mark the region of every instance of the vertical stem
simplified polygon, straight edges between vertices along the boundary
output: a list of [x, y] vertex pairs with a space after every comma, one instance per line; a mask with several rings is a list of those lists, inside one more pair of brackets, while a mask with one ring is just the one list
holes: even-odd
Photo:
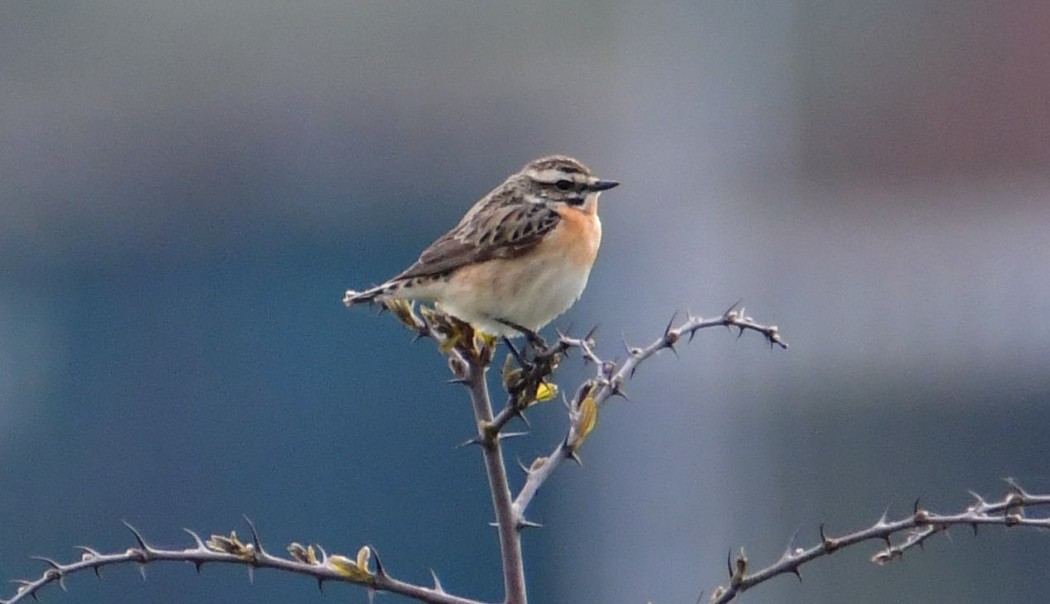
[[485, 375], [487, 367], [476, 359], [468, 358], [469, 368], [468, 385], [478, 429], [479, 441], [481, 445], [496, 518], [505, 588], [505, 604], [526, 604], [527, 600], [521, 542], [518, 524], [513, 507], [507, 475], [498, 434], [490, 428], [494, 416]]

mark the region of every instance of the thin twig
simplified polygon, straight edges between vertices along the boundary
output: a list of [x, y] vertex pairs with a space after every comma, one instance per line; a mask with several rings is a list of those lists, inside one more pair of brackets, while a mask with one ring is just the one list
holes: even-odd
[[399, 594], [432, 604], [482, 604], [478, 601], [451, 595], [438, 588], [428, 588], [398, 580], [387, 574], [376, 558], [376, 570], [362, 569], [358, 572], [348, 572], [347, 568], [355, 568], [354, 563], [344, 556], [323, 556], [319, 559], [292, 559], [277, 557], [262, 549], [256, 536], [250, 544], [241, 543], [233, 533], [230, 537], [213, 537], [206, 542], [195, 532], [186, 530], [193, 538], [194, 546], [186, 549], [164, 549], [149, 545], [136, 528], [127, 525], [134, 535], [136, 544], [122, 552], [102, 553], [88, 547], [77, 548], [83, 552], [80, 560], [65, 564], [46, 558], [38, 558], [49, 566], [36, 580], [15, 581], [19, 586], [14, 596], [6, 600], [0, 600], [0, 604], [15, 604], [32, 598], [36, 600], [41, 589], [47, 585], [57, 582], [64, 590], [66, 577], [90, 570], [96, 573], [103, 567], [128, 564], [144, 565], [160, 562], [186, 562], [194, 564], [199, 569], [206, 564], [227, 564], [245, 566], [251, 574], [256, 568], [268, 568], [312, 577], [321, 585], [327, 581], [358, 584], [372, 590]]
[[[598, 408], [614, 396], [625, 396], [624, 384], [632, 378], [640, 365], [661, 350], [672, 349], [684, 336], [690, 342], [698, 330], [716, 327], [725, 327], [738, 330], [739, 335], [750, 330], [764, 335], [770, 344], [786, 349], [788, 345], [781, 337], [776, 325], [764, 325], [756, 322], [742, 311], [731, 308], [720, 317], [707, 319], [697, 316], [687, 316], [686, 320], [676, 327], [670, 322], [661, 336], [644, 348], [638, 348], [627, 345], [627, 358], [619, 363], [602, 360], [594, 351], [594, 341], [591, 333], [582, 338], [573, 338], [563, 335], [558, 339], [562, 350], [579, 349], [586, 360], [596, 365], [596, 376], [589, 384], [582, 388], [570, 406], [570, 415], [588, 396]], [[513, 503], [516, 513], [523, 514], [539, 489], [554, 473], [564, 460], [575, 457], [579, 442], [574, 447], [571, 436], [574, 425], [570, 427], [570, 432], [562, 442], [558, 444], [550, 454], [534, 463], [528, 472], [526, 481]]]
[[644, 348], [636, 348], [626, 345], [628, 358], [619, 365], [613, 365], [607, 376], [602, 375], [605, 363], [599, 363], [599, 389], [592, 395], [599, 407], [612, 396], [622, 394], [623, 385], [631, 379], [639, 366], [646, 360], [662, 350], [668, 349], [675, 350], [675, 346], [685, 336], [690, 342], [699, 330], [715, 327], [724, 327], [738, 330], [738, 335], [742, 335], [745, 331], [753, 331], [764, 335], [771, 346], [778, 346], [783, 349], [788, 349], [788, 344], [781, 338], [777, 325], [764, 325], [756, 322], [742, 311], [732, 308], [721, 316], [713, 319], [704, 319], [698, 316], [688, 316], [685, 322], [674, 328], [669, 323], [662, 336]]
[[[713, 591], [710, 600], [710, 604], [724, 604], [733, 600], [743, 592], [780, 575], [793, 574], [801, 579], [800, 567], [813, 560], [865, 541], [880, 540], [887, 544], [870, 558], [873, 563], [883, 565], [901, 558], [907, 550], [923, 545], [933, 535], [947, 531], [951, 526], [968, 525], [976, 532], [978, 525], [993, 525], [1050, 529], [1050, 518], [1031, 518], [1024, 516], [1027, 508], [1050, 505], [1050, 494], [1029, 494], [1009, 480], [1012, 488], [999, 501], [989, 502], [974, 494], [975, 501], [959, 514], [939, 514], [920, 508], [917, 501], [911, 515], [891, 521], [884, 515], [870, 527], [838, 537], [829, 537], [821, 526], [820, 543], [807, 549], [789, 547], [777, 562], [753, 573], [747, 573], [748, 560], [741, 552], [730, 565], [730, 580], [728, 586], [720, 586]], [[892, 538], [903, 536], [895, 545]]]

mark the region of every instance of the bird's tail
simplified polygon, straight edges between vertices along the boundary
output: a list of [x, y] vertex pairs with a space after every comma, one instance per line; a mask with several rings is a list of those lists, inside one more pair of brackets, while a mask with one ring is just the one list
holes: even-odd
[[389, 284], [383, 284], [363, 291], [347, 290], [344, 295], [343, 302], [348, 308], [361, 303], [370, 303], [374, 302], [385, 294], [389, 293], [391, 288]]

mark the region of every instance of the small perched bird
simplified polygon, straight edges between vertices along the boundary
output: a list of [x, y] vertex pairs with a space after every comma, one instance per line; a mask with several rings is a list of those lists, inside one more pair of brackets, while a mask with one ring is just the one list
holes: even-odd
[[347, 290], [343, 300], [348, 307], [358, 303], [398, 299], [433, 302], [441, 310], [472, 325], [476, 330], [494, 336], [511, 337], [524, 334], [533, 340], [540, 329], [568, 309], [583, 293], [601, 241], [601, 226], [597, 211], [599, 193], [617, 186], [619, 182], [598, 179], [583, 163], [566, 156], [554, 155], [531, 161], [476, 203], [455, 227], [424, 250], [415, 264], [386, 282], [363, 291]]

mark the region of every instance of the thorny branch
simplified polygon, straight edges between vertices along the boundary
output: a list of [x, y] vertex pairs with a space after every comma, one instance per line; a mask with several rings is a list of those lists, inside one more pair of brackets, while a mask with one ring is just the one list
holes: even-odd
[[[145, 577], [145, 565], [158, 562], [186, 562], [196, 565], [198, 572], [206, 564], [230, 564], [247, 567], [251, 579], [255, 568], [268, 568], [313, 577], [321, 588], [326, 581], [353, 583], [371, 590], [397, 593], [433, 604], [482, 604], [478, 601], [447, 594], [436, 577], [434, 587], [428, 588], [399, 581], [387, 574], [375, 551], [369, 546], [362, 547], [355, 561], [340, 555], [327, 555], [322, 548], [291, 543], [288, 547], [290, 558], [276, 557], [265, 550], [253, 525], [249, 522], [253, 538], [251, 543], [241, 542], [233, 532], [228, 536], [214, 535], [205, 542], [196, 532], [185, 529], [196, 545], [185, 549], [164, 549], [151, 546], [137, 529], [127, 524], [135, 539], [135, 546], [124, 551], [105, 554], [83, 545], [81, 560], [64, 564], [49, 558], [37, 557], [49, 566], [38, 579], [14, 581], [19, 585], [16, 595], [0, 604], [11, 604], [37, 598], [40, 590], [48, 584], [57, 583], [65, 590], [66, 577], [91, 569], [99, 576], [102, 567], [136, 563]], [[1030, 517], [1026, 511], [1030, 508], [1050, 505], [1050, 494], [1031, 494], [1009, 479], [1010, 489], [999, 501], [987, 501], [973, 492], [974, 502], [958, 514], [940, 514], [923, 509], [916, 502], [912, 514], [897, 520], [888, 520], [886, 513], [870, 527], [838, 537], [829, 537], [821, 526], [821, 542], [808, 549], [788, 547], [779, 560], [770, 566], [749, 574], [749, 560], [741, 553], [729, 561], [730, 585], [716, 588], [708, 601], [713, 604], [731, 603], [743, 592], [780, 575], [793, 574], [801, 578], [800, 567], [813, 560], [869, 540], [883, 540], [887, 545], [871, 557], [872, 562], [883, 565], [901, 558], [906, 551], [921, 546], [931, 537], [958, 525], [969, 525], [976, 535], [978, 525], [1050, 529], [1050, 517]], [[375, 557], [373, 571], [369, 559]], [[896, 544], [892, 538], [903, 535]]]
[[[795, 548], [790, 544], [777, 562], [753, 573], [748, 573], [749, 561], [742, 551], [729, 562], [729, 585], [715, 588], [709, 600], [710, 604], [723, 604], [733, 601], [743, 592], [780, 575], [793, 574], [801, 580], [801, 566], [815, 559], [829, 555], [841, 549], [871, 540], [885, 541], [885, 547], [875, 553], [870, 560], [880, 566], [902, 558], [905, 552], [916, 547], [922, 547], [928, 539], [957, 525], [970, 526], [976, 535], [979, 525], [993, 525], [1050, 529], [1050, 517], [1033, 518], [1026, 515], [1026, 509], [1050, 505], [1050, 494], [1034, 494], [1027, 492], [1011, 479], [1006, 480], [1011, 487], [999, 501], [989, 502], [971, 491], [974, 501], [961, 512], [954, 514], [940, 514], [924, 509], [916, 501], [911, 515], [890, 521], [885, 513], [872, 526], [838, 537], [829, 537], [821, 525], [820, 532], [820, 543], [807, 549]], [[901, 537], [895, 544], [893, 537]]]
[[[327, 555], [321, 546], [303, 546], [295, 542], [288, 546], [289, 558], [278, 557], [266, 551], [253, 524], [248, 521], [252, 536], [251, 542], [242, 542], [233, 532], [229, 535], [212, 535], [206, 542], [194, 531], [184, 529], [193, 539], [195, 546], [183, 549], [165, 549], [151, 546], [137, 528], [125, 523], [134, 536], [135, 545], [122, 552], [102, 553], [90, 547], [78, 546], [82, 554], [80, 560], [64, 564], [50, 558], [36, 557], [49, 567], [35, 580], [18, 580], [16, 594], [8, 600], [0, 600], [0, 604], [14, 604], [31, 598], [37, 600], [40, 589], [55, 582], [64, 590], [66, 577], [91, 569], [98, 577], [103, 567], [133, 563], [138, 564], [144, 579], [146, 565], [158, 562], [186, 562], [194, 564], [199, 573], [204, 564], [233, 564], [247, 567], [250, 581], [256, 568], [267, 568], [313, 577], [321, 590], [326, 581], [351, 583], [363, 586], [372, 592], [381, 591], [395, 593], [433, 604], [481, 604], [476, 601], [454, 596], [445, 592], [435, 577], [435, 587], [429, 588], [400, 581], [387, 573], [374, 549], [369, 546], [362, 547], [354, 560], [341, 555]], [[374, 569], [369, 561], [374, 557]]]
[[[622, 361], [604, 361], [595, 352], [594, 331], [579, 339], [559, 333], [557, 343], [534, 352], [523, 367], [504, 366], [500, 377], [509, 399], [499, 413], [494, 415], [485, 375], [494, 355], [495, 341], [475, 333], [468, 324], [428, 308], [415, 309], [409, 302], [389, 302], [384, 307], [419, 337], [434, 338], [440, 351], [448, 357], [453, 382], [465, 385], [470, 393], [479, 433], [469, 443], [481, 445], [493, 500], [501, 554], [507, 604], [527, 603], [520, 530], [536, 525], [525, 518], [525, 510], [537, 492], [565, 459], [579, 460], [576, 453], [596, 424], [598, 410], [612, 395], [626, 396], [623, 389], [640, 364], [663, 349], [672, 349], [684, 337], [690, 341], [700, 329], [721, 326], [738, 330], [738, 336], [749, 330], [763, 334], [771, 345], [787, 348], [775, 326], [761, 325], [734, 307], [713, 320], [689, 315], [681, 325], [674, 326], [674, 316], [659, 338], [644, 348], [627, 347], [627, 358]], [[326, 581], [349, 582], [364, 586], [371, 592], [385, 591], [436, 604], [480, 604], [480, 602], [447, 594], [435, 576], [432, 589], [400, 581], [387, 574], [371, 546], [362, 547], [355, 561], [340, 555], [317, 555], [315, 548], [293, 543], [288, 548], [291, 558], [275, 557], [264, 550], [252, 523], [252, 543], [241, 543], [234, 534], [227, 536], [214, 535], [206, 542], [189, 530], [197, 546], [181, 550], [167, 550], [148, 545], [138, 531], [129, 525], [138, 545], [120, 553], [104, 554], [84, 546], [82, 560], [64, 565], [49, 558], [38, 558], [50, 567], [37, 579], [20, 582], [16, 595], [0, 604], [14, 604], [35, 595], [43, 586], [56, 582], [64, 588], [65, 577], [91, 568], [97, 574], [103, 566], [131, 563], [142, 565], [163, 561], [191, 562], [199, 569], [207, 562], [246, 565], [251, 575], [255, 568], [268, 568], [312, 576], [322, 585]], [[513, 434], [504, 431], [505, 426], [535, 402], [552, 399], [558, 388], [548, 380], [566, 354], [578, 348], [586, 362], [594, 362], [597, 375], [580, 386], [568, 406], [570, 425], [566, 436], [550, 455], [536, 459], [527, 470], [527, 480], [515, 498], [511, 494], [500, 442]], [[370, 569], [369, 559], [375, 556], [375, 571]]]
[[488, 362], [467, 351], [458, 350], [454, 353], [467, 365], [463, 378], [469, 390], [478, 430], [477, 442], [482, 448], [486, 471], [496, 515], [496, 526], [498, 534], [507, 604], [525, 604], [527, 600], [519, 523], [520, 518], [514, 515], [511, 504], [511, 493], [500, 441], [500, 433], [492, 428], [493, 412], [485, 374]]
[[[664, 349], [674, 350], [683, 337], [690, 342], [699, 330], [716, 326], [761, 333], [772, 346], [787, 348], [776, 326], [759, 324], [734, 306], [718, 317], [706, 319], [690, 315], [676, 327], [673, 316], [660, 337], [645, 347], [633, 347], [625, 342], [626, 359], [607, 361], [597, 355], [592, 332], [579, 339], [560, 333], [555, 344], [535, 351], [522, 368], [505, 364], [501, 376], [508, 398], [504, 407], [494, 415], [485, 374], [492, 361], [496, 341], [476, 334], [470, 326], [442, 313], [404, 303], [390, 303], [385, 307], [420, 337], [432, 337], [448, 359], [454, 382], [465, 385], [471, 394], [478, 433], [469, 443], [482, 446], [498, 528], [507, 604], [526, 604], [526, 595], [520, 533], [523, 528], [535, 525], [524, 518], [526, 509], [544, 483], [567, 458], [579, 461], [578, 451], [595, 425], [599, 409], [613, 396], [626, 397], [624, 387], [642, 363]], [[403, 582], [388, 575], [373, 548], [364, 545], [354, 559], [325, 553], [323, 548], [292, 543], [288, 546], [289, 558], [276, 557], [265, 550], [251, 521], [252, 542], [242, 543], [235, 534], [213, 536], [206, 541], [189, 529], [195, 545], [182, 550], [151, 547], [137, 529], [128, 524], [137, 544], [123, 552], [106, 554], [81, 545], [82, 559], [64, 565], [51, 558], [37, 557], [49, 567], [36, 580], [19, 580], [16, 595], [0, 604], [12, 604], [36, 597], [44, 586], [56, 582], [65, 590], [65, 577], [90, 569], [97, 575], [104, 566], [138, 563], [144, 576], [147, 563], [177, 561], [193, 563], [199, 572], [203, 564], [220, 563], [246, 566], [251, 579], [255, 568], [269, 568], [313, 577], [321, 588], [326, 581], [348, 582], [365, 587], [371, 593], [385, 591], [436, 604], [482, 604], [446, 593], [435, 575], [433, 588]], [[970, 525], [976, 533], [979, 524], [1050, 529], [1050, 517], [1027, 517], [1026, 509], [1050, 505], [1050, 494], [1031, 494], [1009, 479], [1011, 489], [999, 501], [989, 502], [973, 492], [975, 501], [959, 514], [940, 514], [921, 508], [917, 500], [911, 515], [890, 521], [885, 514], [870, 527], [838, 537], [830, 537], [821, 525], [820, 543], [807, 549], [789, 546], [776, 563], [749, 574], [749, 561], [742, 551], [728, 560], [730, 582], [713, 590], [709, 602], [719, 604], [733, 601], [743, 592], [782, 574], [794, 574], [800, 579], [803, 564], [868, 540], [882, 540], [887, 545], [870, 559], [880, 566], [902, 557], [904, 553], [956, 525]], [[565, 356], [578, 349], [585, 361], [596, 365], [596, 375], [579, 386], [567, 404], [570, 424], [565, 437], [548, 456], [536, 458], [526, 470], [526, 482], [512, 499], [501, 447], [502, 439], [513, 435], [503, 429], [535, 402], [552, 399], [558, 388], [548, 380]]]
[[[675, 326], [673, 315], [660, 337], [645, 347], [634, 347], [624, 341], [627, 358], [620, 362], [603, 360], [594, 351], [593, 331], [582, 338], [572, 338], [560, 333], [554, 352], [561, 355], [571, 349], [579, 349], [586, 361], [594, 363], [597, 368], [595, 377], [581, 385], [568, 405], [571, 424], [565, 439], [547, 456], [536, 459], [527, 470], [527, 481], [514, 501], [515, 511], [522, 515], [538, 490], [566, 459], [578, 460], [576, 452], [594, 426], [599, 408], [615, 395], [626, 398], [625, 385], [632, 378], [641, 364], [662, 350], [676, 351], [675, 346], [684, 338], [690, 343], [699, 330], [714, 327], [725, 327], [738, 330], [738, 336], [749, 330], [764, 335], [771, 346], [788, 347], [775, 325], [764, 325], [756, 322], [742, 310], [737, 310], [734, 305], [719, 317], [705, 319], [699, 316], [688, 315], [683, 323]], [[497, 418], [497, 423], [507, 411], [506, 407]]]
[[[672, 316], [661, 336], [647, 346], [639, 348], [625, 343], [626, 359], [622, 361], [605, 361], [595, 353], [594, 330], [579, 339], [560, 333], [557, 342], [543, 350], [537, 351], [526, 367], [514, 369], [505, 364], [502, 375], [503, 384], [509, 395], [507, 403], [497, 415], [477, 416], [483, 433], [471, 443], [489, 445], [499, 454], [501, 432], [514, 417], [524, 418], [523, 411], [535, 402], [553, 394], [555, 388], [547, 381], [569, 350], [578, 349], [586, 362], [595, 363], [596, 376], [581, 385], [568, 405], [570, 424], [567, 435], [548, 456], [535, 459], [526, 470], [526, 482], [513, 501], [511, 511], [500, 510], [495, 493], [497, 519], [508, 515], [517, 529], [534, 524], [525, 519], [525, 511], [539, 489], [566, 459], [578, 460], [577, 451], [595, 425], [599, 408], [613, 396], [626, 397], [624, 386], [634, 375], [641, 364], [662, 350], [671, 350], [677, 354], [676, 346], [684, 338], [690, 343], [700, 329], [720, 327], [736, 330], [739, 337], [748, 330], [763, 334], [770, 345], [785, 349], [789, 346], [781, 337], [777, 326], [760, 324], [735, 305], [718, 317], [706, 319], [688, 314], [684, 322], [675, 326], [676, 316]], [[474, 357], [486, 365], [492, 358], [491, 342], [478, 344], [470, 327], [440, 313], [422, 308], [417, 316], [413, 305], [403, 302], [391, 302], [385, 307], [418, 336], [434, 338], [443, 352], [454, 350], [454, 356], [450, 356], [450, 367], [456, 381], [471, 386], [466, 377], [479, 373], [466, 360]], [[476, 388], [470, 387], [477, 414]]]

